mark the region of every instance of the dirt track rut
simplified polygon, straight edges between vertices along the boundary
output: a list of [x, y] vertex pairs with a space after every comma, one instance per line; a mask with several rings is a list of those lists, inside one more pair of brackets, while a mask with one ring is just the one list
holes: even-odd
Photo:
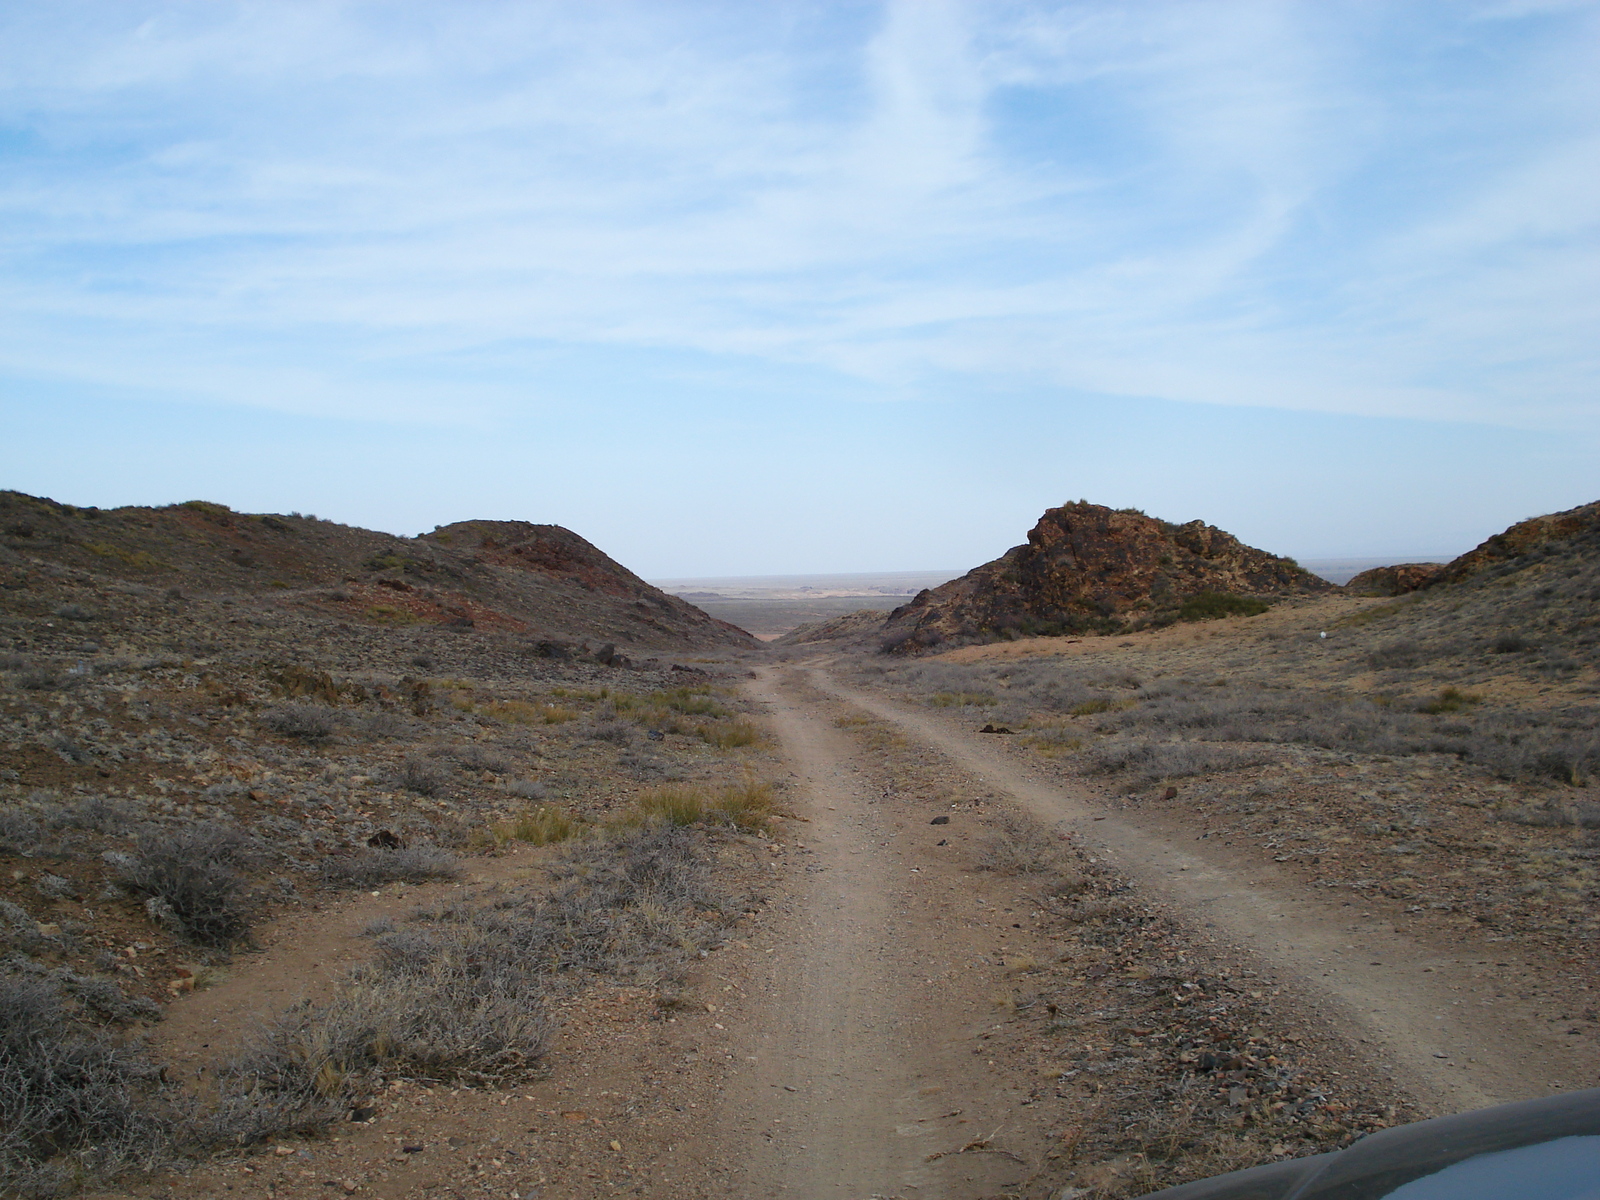
[[849, 768], [853, 748], [818, 713], [783, 693], [769, 672], [750, 688], [765, 703], [799, 782], [809, 863], [791, 911], [783, 951], [755, 968], [749, 988], [753, 998], [737, 1036], [751, 1065], [725, 1092], [720, 1139], [726, 1153], [743, 1162], [740, 1196], [862, 1200], [876, 1194], [955, 1199], [988, 1195], [1019, 1173], [1014, 1156], [928, 1156], [977, 1138], [1013, 1104], [1001, 1079], [990, 1077], [970, 1053], [968, 1040], [985, 1019], [983, 997], [929, 987], [963, 948], [962, 939], [918, 920], [934, 871], [907, 859], [867, 783]]
[[[1248, 875], [1200, 853], [1192, 833], [1148, 827], [1042, 777], [1005, 746], [907, 706], [844, 685], [818, 669], [809, 673], [812, 684], [873, 714], [1014, 799], [1043, 821], [1069, 830], [1155, 896], [1196, 917], [1198, 923], [1255, 955], [1260, 962], [1291, 979], [1295, 991], [1353, 1041], [1372, 1043], [1399, 1083], [1435, 1112], [1450, 1112], [1585, 1086], [1596, 1066], [1510, 1014], [1491, 989], [1477, 987], [1469, 966], [1480, 961], [1455, 947], [1435, 947], [1360, 918], [1351, 908], [1288, 890], [1265, 865]], [[1511, 978], [1527, 967], [1513, 951], [1498, 945], [1493, 952], [1497, 967]]]

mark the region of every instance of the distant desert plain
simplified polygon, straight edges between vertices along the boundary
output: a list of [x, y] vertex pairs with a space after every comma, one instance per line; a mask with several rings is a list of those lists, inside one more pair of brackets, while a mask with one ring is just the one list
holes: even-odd
[[[925, 588], [934, 588], [964, 573], [959, 569], [942, 570], [652, 579], [651, 584], [692, 604], [711, 615], [746, 630], [761, 641], [772, 641], [802, 625], [868, 609], [889, 611], [905, 603]], [[1350, 557], [1308, 560], [1302, 563], [1308, 570], [1334, 584], [1342, 585], [1361, 572], [1395, 562], [1446, 563], [1456, 556], [1452, 553], [1433, 553], [1393, 557]]]

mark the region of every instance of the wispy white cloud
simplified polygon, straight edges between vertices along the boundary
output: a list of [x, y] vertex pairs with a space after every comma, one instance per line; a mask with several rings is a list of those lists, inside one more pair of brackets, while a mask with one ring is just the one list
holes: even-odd
[[[394, 414], [490, 410], [538, 393], [538, 380], [490, 370], [514, 343], [663, 351], [834, 371], [889, 399], [957, 390], [970, 378], [1116, 395], [1556, 427], [1596, 427], [1592, 332], [1600, 253], [1592, 198], [1600, 152], [1600, 109], [1583, 63], [1599, 49], [1594, 4], [1436, 11], [1430, 24], [1377, 9], [1266, 2], [1146, 6], [898, 0], [879, 10], [849, 6], [168, 4], [147, 2], [13, 8], [0, 32], [0, 86], [8, 101], [0, 192], [0, 363], [16, 373], [106, 385], [131, 379], [213, 402]], [[1487, 85], [1452, 56], [1479, 36], [1510, 66]], [[399, 388], [396, 372], [422, 356], [431, 369]]]

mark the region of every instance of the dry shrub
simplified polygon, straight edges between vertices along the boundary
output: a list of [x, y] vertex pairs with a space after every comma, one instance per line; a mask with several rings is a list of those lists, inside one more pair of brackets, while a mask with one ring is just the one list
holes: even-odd
[[577, 968], [634, 975], [660, 973], [709, 941], [722, 926], [722, 905], [712, 891], [702, 858], [703, 835], [675, 824], [659, 821], [611, 830], [606, 837], [574, 842], [555, 870], [556, 883], [547, 893], [508, 907], [504, 921], [520, 952], [554, 970]]
[[664, 787], [642, 794], [621, 821], [624, 825], [664, 821], [677, 826], [688, 826], [697, 824], [730, 825], [749, 831], [764, 828], [770, 816], [773, 804], [771, 784], [748, 782], [715, 790], [685, 785]]
[[603, 716], [589, 722], [582, 731], [583, 736], [593, 740], [622, 745], [630, 744], [637, 734], [637, 727], [630, 723], [610, 717]]
[[1529, 804], [1506, 810], [1498, 814], [1500, 819], [1519, 824], [1538, 827], [1574, 827], [1592, 829], [1600, 828], [1600, 803], [1592, 801], [1579, 801], [1569, 807], [1552, 798], [1538, 804]]
[[133, 824], [135, 809], [126, 803], [103, 796], [90, 795], [67, 802], [47, 805], [40, 810], [40, 818], [50, 829], [68, 829], [89, 830], [110, 835], [125, 833]]
[[1128, 772], [1135, 782], [1152, 783], [1168, 779], [1253, 766], [1272, 760], [1265, 751], [1236, 749], [1192, 741], [1152, 742], [1139, 739], [1120, 739], [1095, 747], [1087, 756], [1087, 769], [1097, 773]]
[[431, 879], [454, 878], [459, 875], [459, 864], [456, 856], [434, 845], [422, 845], [414, 847], [370, 848], [354, 855], [328, 858], [322, 865], [322, 879], [331, 886], [366, 889], [397, 881], [420, 883]]
[[962, 692], [939, 692], [930, 696], [927, 701], [930, 706], [942, 708], [986, 707], [995, 705], [997, 701], [993, 694]]
[[980, 842], [974, 858], [979, 869], [1009, 875], [1059, 874], [1066, 869], [1066, 858], [1055, 836], [1038, 824], [1019, 818], [1010, 818]]
[[72, 1021], [56, 988], [44, 980], [0, 976], [0, 1193], [22, 1196], [53, 1196], [131, 1166], [155, 1166], [170, 1146], [174, 1120], [160, 1093], [160, 1071], [134, 1048], [123, 1046]]
[[435, 797], [445, 791], [448, 783], [448, 777], [441, 767], [425, 760], [413, 758], [402, 762], [394, 772], [392, 778], [394, 785], [422, 796]]
[[16, 686], [22, 690], [43, 691], [63, 689], [74, 685], [79, 681], [78, 677], [62, 675], [49, 667], [37, 667], [19, 672], [14, 679]]
[[762, 729], [755, 722], [741, 718], [730, 721], [698, 726], [695, 731], [702, 740], [720, 749], [728, 749], [759, 745], [765, 741]]
[[1084, 742], [1081, 732], [1070, 726], [1041, 725], [1027, 729], [1021, 743], [1046, 757], [1056, 757], [1077, 752], [1082, 749]]
[[121, 867], [120, 881], [131, 890], [146, 897], [152, 917], [175, 925], [187, 938], [206, 946], [226, 946], [242, 940], [248, 932], [253, 906], [244, 877], [237, 868], [256, 854], [255, 844], [241, 832], [211, 822], [176, 828], [149, 827], [136, 838], [136, 853]]
[[1368, 663], [1374, 670], [1395, 669], [1405, 669], [1415, 667], [1427, 657], [1421, 646], [1416, 642], [1411, 640], [1396, 640], [1380, 646], [1368, 655]]
[[441, 753], [468, 770], [485, 771], [499, 775], [509, 774], [513, 766], [503, 755], [479, 745], [469, 743], [451, 747]]
[[337, 731], [338, 721], [334, 711], [323, 705], [307, 703], [290, 703], [265, 711], [259, 718], [259, 722], [265, 729], [283, 736], [314, 743], [328, 740]]
[[416, 728], [415, 723], [396, 713], [384, 711], [353, 714], [346, 718], [352, 729], [362, 736], [374, 740], [402, 737], [411, 734]]
[[537, 971], [517, 961], [496, 938], [467, 929], [451, 928], [422, 933], [398, 932], [378, 936], [376, 958], [351, 972], [337, 996], [325, 1005], [292, 1009], [221, 1073], [223, 1100], [206, 1118], [196, 1138], [204, 1145], [246, 1144], [286, 1132], [310, 1132], [344, 1117], [387, 1076], [479, 1083], [491, 1082], [519, 1074], [536, 1064], [546, 1039], [545, 981]]
[[547, 795], [547, 787], [541, 782], [536, 780], [520, 779], [508, 780], [504, 785], [504, 790], [509, 794], [525, 800], [543, 801]]
[[559, 724], [575, 720], [579, 714], [571, 708], [549, 704], [540, 705], [518, 700], [497, 700], [479, 707], [475, 711], [506, 723], [515, 724]]
[[555, 805], [543, 805], [496, 826], [491, 830], [490, 839], [497, 846], [514, 840], [539, 847], [562, 842], [576, 835], [582, 827], [582, 823], [564, 809]]
[[1070, 716], [1089, 716], [1125, 710], [1132, 707], [1131, 701], [1097, 697], [1076, 704], [1066, 710]]
[[32, 814], [10, 807], [0, 809], [0, 851], [21, 856], [31, 855], [41, 844], [43, 833], [38, 819]]

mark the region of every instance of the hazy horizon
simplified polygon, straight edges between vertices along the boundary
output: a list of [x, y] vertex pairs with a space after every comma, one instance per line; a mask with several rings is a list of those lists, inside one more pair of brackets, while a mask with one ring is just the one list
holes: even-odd
[[[697, 589], [717, 592], [728, 599], [765, 592], [793, 592], [804, 588], [824, 592], [867, 595], [869, 587], [889, 595], [888, 589], [900, 579], [920, 581], [897, 594], [906, 595], [957, 578], [981, 564], [975, 563], [959, 569], [925, 571], [831, 572], [747, 576], [661, 577], [646, 579], [652, 585], [678, 596]], [[1296, 560], [1308, 570], [1341, 585], [1362, 570], [1405, 563], [1449, 562], [1472, 547], [1453, 553], [1432, 553], [1398, 557], [1340, 556], [1323, 559]], [[845, 591], [853, 580], [864, 587], [860, 594]]]

